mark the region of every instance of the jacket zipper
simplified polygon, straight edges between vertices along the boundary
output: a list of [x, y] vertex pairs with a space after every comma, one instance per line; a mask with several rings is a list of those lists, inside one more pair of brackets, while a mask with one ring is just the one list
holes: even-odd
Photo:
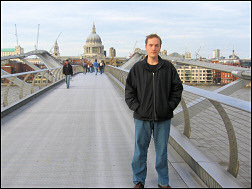
[[155, 100], [156, 102], [155, 91], [155, 74], [153, 71], [153, 89], [154, 103], [154, 121], [157, 120], [156, 109], [156, 105]]

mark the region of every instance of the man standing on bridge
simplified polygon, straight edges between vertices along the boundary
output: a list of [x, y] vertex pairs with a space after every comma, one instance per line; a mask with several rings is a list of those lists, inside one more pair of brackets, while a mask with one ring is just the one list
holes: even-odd
[[155, 167], [158, 174], [158, 187], [163, 188], [170, 188], [169, 183], [168, 163], [167, 156], [168, 139], [169, 139], [171, 119], [173, 115], [174, 110], [180, 102], [183, 89], [183, 85], [175, 68], [170, 61], [162, 59], [159, 55], [161, 48], [161, 39], [157, 34], [152, 34], [147, 36], [145, 42], [145, 46], [148, 56], [143, 60], [135, 64], [130, 71], [127, 78], [125, 90], [125, 100], [130, 109], [134, 111], [135, 131], [135, 145], [134, 154], [132, 162], [133, 178], [133, 183], [135, 184], [135, 188], [144, 188], [145, 181], [147, 173], [147, 153], [152, 133], [153, 133], [156, 155], [156, 165]]
[[67, 89], [69, 89], [70, 83], [70, 77], [73, 76], [73, 72], [72, 67], [69, 63], [69, 60], [66, 60], [65, 65], [63, 67], [63, 75], [65, 75], [66, 85], [67, 85]]

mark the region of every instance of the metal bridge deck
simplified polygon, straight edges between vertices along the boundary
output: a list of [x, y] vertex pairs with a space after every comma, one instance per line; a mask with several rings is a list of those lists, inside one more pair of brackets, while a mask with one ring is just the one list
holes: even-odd
[[[115, 188], [126, 187], [130, 188], [133, 187], [132, 181], [131, 160], [133, 155], [134, 145], [134, 125], [132, 113], [124, 102], [124, 97], [116, 87], [105, 74], [96, 76], [89, 73], [87, 75], [79, 74], [73, 77], [70, 85], [70, 89], [66, 89], [65, 82], [59, 85], [17, 110], [1, 119], [1, 188], [14, 187], [36, 188], [37, 187], [63, 187], [69, 188], [76, 187], [85, 188], [90, 187]], [[181, 158], [169, 144], [168, 151], [170, 185], [175, 188], [187, 188], [206, 187], [198, 177]], [[149, 149], [148, 158], [148, 171], [145, 188], [157, 188], [157, 174], [155, 170], [155, 149], [152, 141]]]

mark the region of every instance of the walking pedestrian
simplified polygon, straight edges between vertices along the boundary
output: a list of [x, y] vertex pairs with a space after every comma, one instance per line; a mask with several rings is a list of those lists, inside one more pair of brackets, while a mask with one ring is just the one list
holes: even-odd
[[169, 173], [167, 156], [168, 138], [169, 140], [171, 119], [173, 115], [174, 110], [180, 102], [183, 89], [183, 85], [175, 68], [170, 61], [162, 59], [159, 55], [162, 42], [160, 37], [156, 34], [151, 34], [146, 37], [145, 44], [145, 48], [148, 54], [148, 56], [143, 60], [135, 64], [131, 69], [126, 80], [125, 95], [125, 100], [130, 109], [134, 111], [135, 131], [135, 147], [132, 162], [133, 180], [134, 188], [144, 188], [147, 171], [147, 153], [152, 134], [153, 134], [156, 156], [156, 162], [155, 167], [158, 174], [158, 187], [163, 188], [170, 188], [169, 181]]
[[63, 68], [63, 75], [65, 75], [66, 85], [67, 85], [67, 89], [69, 89], [70, 85], [70, 79], [72, 75], [73, 77], [73, 72], [72, 67], [69, 62], [69, 60], [66, 60], [64, 65]]
[[104, 62], [103, 59], [99, 65], [100, 73], [101, 75], [104, 71]]
[[83, 74], [86, 74], [87, 72], [87, 63], [84, 62], [83, 65]]
[[90, 64], [88, 62], [87, 67], [87, 72], [90, 72]]
[[90, 73], [93, 73], [93, 65], [94, 64], [90, 63]]
[[98, 72], [98, 70], [99, 65], [96, 58], [95, 61], [93, 64], [94, 68], [95, 74], [96, 76]]

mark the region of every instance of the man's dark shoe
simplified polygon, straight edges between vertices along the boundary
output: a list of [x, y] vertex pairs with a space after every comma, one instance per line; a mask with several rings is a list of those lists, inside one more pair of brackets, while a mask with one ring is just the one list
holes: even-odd
[[172, 188], [168, 185], [169, 186], [162, 186], [158, 184], [158, 187], [161, 188]]
[[144, 188], [144, 185], [140, 182], [138, 183], [133, 187], [136, 188]]

